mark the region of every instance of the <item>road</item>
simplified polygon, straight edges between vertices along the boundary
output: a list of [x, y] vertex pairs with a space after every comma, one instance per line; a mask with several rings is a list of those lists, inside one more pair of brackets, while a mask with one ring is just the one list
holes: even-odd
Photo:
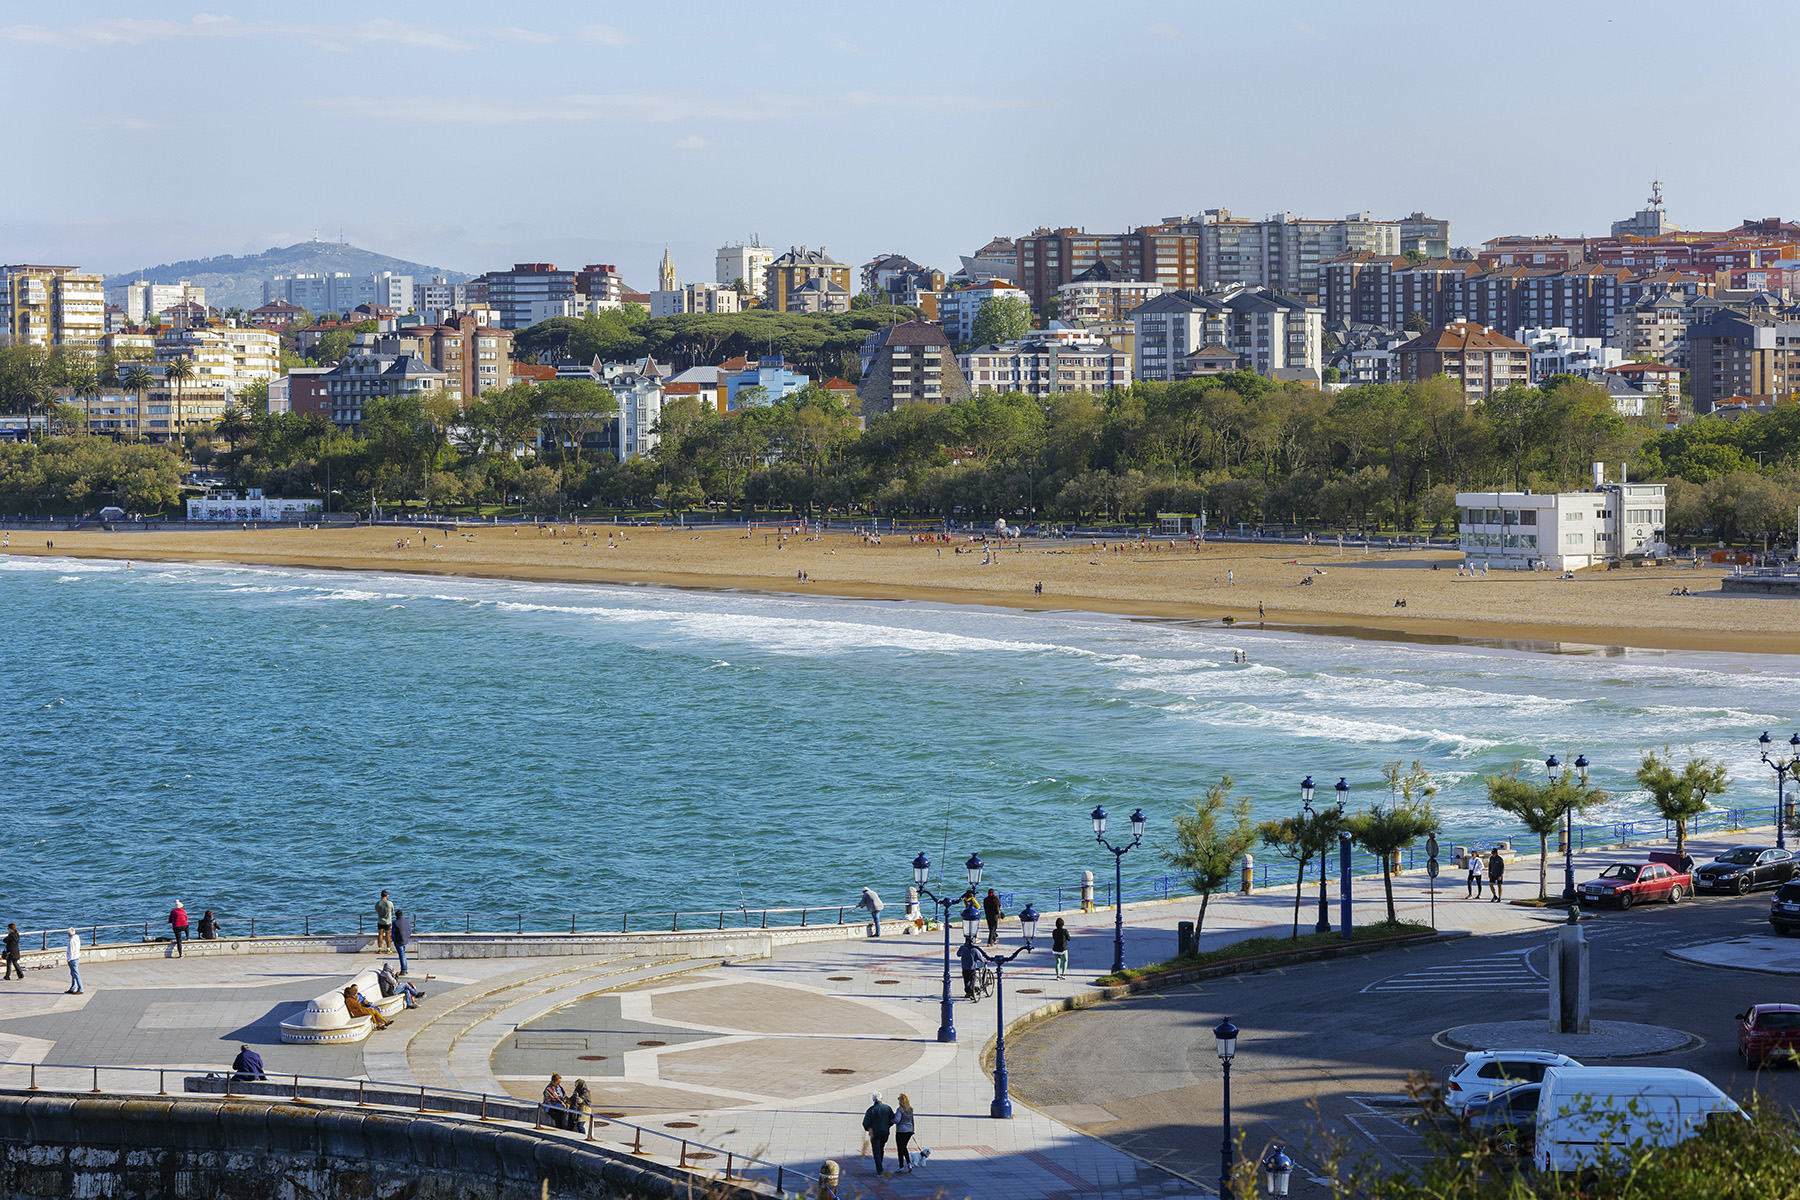
[[[1421, 1142], [1396, 1120], [1412, 1107], [1404, 1098], [1410, 1071], [1439, 1075], [1462, 1054], [1433, 1041], [1443, 1030], [1474, 1022], [1546, 1018], [1545, 946], [1557, 925], [1548, 921], [1539, 932], [1473, 937], [1424, 947], [1235, 976], [1101, 1004], [1040, 1023], [1008, 1041], [1014, 1094], [1049, 1114], [1145, 1159], [1197, 1179], [1216, 1183], [1220, 1161], [1220, 1068], [1211, 1029], [1227, 1015], [1242, 1029], [1232, 1073], [1233, 1117], [1253, 1155], [1280, 1139], [1298, 1160], [1295, 1195], [1326, 1194], [1302, 1180], [1318, 1171], [1320, 1132], [1345, 1138], [1353, 1154], [1373, 1152], [1393, 1166], [1426, 1152]], [[1754, 1089], [1789, 1104], [1800, 1103], [1800, 1072], [1788, 1067], [1751, 1073], [1736, 1056], [1734, 1015], [1752, 1003], [1794, 999], [1797, 980], [1786, 977], [1688, 964], [1661, 953], [1667, 948], [1744, 936], [1775, 938], [1767, 922], [1767, 892], [1743, 898], [1706, 898], [1606, 913], [1585, 927], [1593, 947], [1593, 1017], [1681, 1028], [1701, 1040], [1686, 1050], [1628, 1062], [1692, 1068], [1737, 1095]]]

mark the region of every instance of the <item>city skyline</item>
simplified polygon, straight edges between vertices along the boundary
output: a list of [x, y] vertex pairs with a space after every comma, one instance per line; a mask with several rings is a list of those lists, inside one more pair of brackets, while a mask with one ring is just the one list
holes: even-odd
[[[1642, 206], [1652, 177], [1662, 179], [1672, 220], [1688, 228], [1720, 228], [1781, 212], [1794, 172], [1774, 157], [1754, 171], [1715, 169], [1758, 154], [1749, 126], [1718, 122], [1701, 102], [1724, 84], [1703, 70], [1658, 80], [1654, 101], [1608, 77], [1517, 54], [1553, 31], [1558, 45], [1624, 64], [1666, 53], [1665, 4], [1630, 22], [1550, 5], [1462, 13], [1400, 2], [1348, 10], [1304, 2], [1272, 13], [1200, 8], [1103, 24], [1069, 5], [923, 6], [903, 17], [802, 5], [645, 10], [547, 3], [507, 14], [456, 3], [406, 6], [373, 21], [342, 3], [311, 7], [303, 20], [270, 20], [242, 3], [183, 9], [149, 20], [120, 4], [95, 5], [80, 17], [0, 24], [0, 40], [22, 95], [48, 96], [15, 131], [15, 154], [41, 168], [0, 183], [8, 261], [71, 261], [107, 273], [200, 256], [254, 252], [319, 236], [472, 273], [518, 261], [615, 262], [641, 287], [668, 246], [684, 279], [710, 279], [713, 248], [757, 233], [774, 249], [806, 243], [853, 264], [892, 250], [945, 270], [993, 235], [1019, 236], [1044, 223], [1113, 231], [1219, 206], [1252, 218], [1283, 210], [1323, 219], [1363, 210], [1391, 220], [1416, 210], [1449, 220], [1457, 245], [1515, 233], [1597, 234]], [[135, 100], [127, 81], [144, 70], [191, 84]], [[1577, 137], [1581, 129], [1617, 129], [1635, 105], [1645, 126], [1614, 144]], [[1800, 16], [1769, 6], [1762, 16], [1771, 39], [1800, 24]], [[1733, 80], [1740, 101], [1778, 85]], [[1496, 45], [1507, 52], [1471, 72], [1470, 61]], [[70, 72], [89, 74], [94, 86], [69, 91]]]

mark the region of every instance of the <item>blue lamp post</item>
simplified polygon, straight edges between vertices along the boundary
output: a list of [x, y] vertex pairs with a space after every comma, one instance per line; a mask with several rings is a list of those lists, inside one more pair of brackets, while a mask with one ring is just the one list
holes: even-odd
[[1785, 827], [1788, 817], [1785, 800], [1785, 779], [1791, 774], [1800, 775], [1800, 733], [1796, 733], [1789, 741], [1791, 749], [1789, 759], [1770, 759], [1769, 750], [1772, 743], [1769, 733], [1765, 731], [1758, 740], [1762, 748], [1761, 761], [1776, 772], [1778, 791], [1775, 822], [1778, 848], [1785, 848]]
[[1219, 1195], [1220, 1200], [1232, 1200], [1231, 1175], [1233, 1152], [1232, 1126], [1230, 1107], [1230, 1071], [1239, 1030], [1227, 1016], [1214, 1030], [1217, 1052], [1222, 1065], [1223, 1089], [1222, 1093], [1223, 1125]]
[[[1572, 857], [1573, 845], [1572, 820], [1574, 810], [1571, 806], [1565, 813], [1565, 884], [1563, 900], [1572, 905], [1577, 904], [1578, 898], [1575, 886]], [[1580, 786], [1584, 789], [1588, 788], [1590, 764], [1583, 753], [1577, 757], [1572, 764], [1579, 776]], [[1562, 765], [1553, 753], [1545, 762], [1547, 777], [1554, 785], [1561, 776]]]
[[[1002, 956], [989, 954], [984, 950], [979, 951], [995, 968], [996, 1025], [997, 1029], [996, 1062], [994, 1077], [994, 1098], [990, 1106], [990, 1116], [995, 1119], [1009, 1119], [1013, 1115], [1009, 1089], [1009, 1077], [1005, 1055], [1006, 1044], [1005, 1040], [1006, 1026], [1003, 1009], [1004, 989], [1004, 965], [1020, 955], [1032, 950], [1039, 914], [1029, 901], [1019, 916], [1025, 944], [1010, 955]], [[975, 935], [974, 909], [972, 905], [965, 909], [965, 921], [970, 937]]]
[[[951, 978], [950, 915], [956, 900], [932, 892], [928, 886], [931, 864], [926, 855], [922, 853], [912, 862], [915, 884], [921, 895], [939, 906], [944, 934], [943, 987], [939, 1028], [937, 1038], [941, 1042], [955, 1042], [957, 1038], [954, 1022]], [[965, 865], [971, 889], [980, 883], [983, 865], [978, 855], [972, 855]]]
[[1140, 808], [1134, 811], [1130, 818], [1133, 836], [1132, 841], [1121, 846], [1115, 846], [1104, 838], [1108, 815], [1103, 807], [1097, 807], [1091, 814], [1096, 841], [1115, 855], [1115, 931], [1114, 960], [1111, 970], [1116, 973], [1125, 970], [1123, 947], [1122, 920], [1122, 856], [1140, 844], [1145, 825], [1147, 820]]
[[[1322, 849], [1321, 856], [1319, 886], [1318, 916], [1314, 932], [1321, 933], [1329, 933], [1331, 928], [1329, 920], [1329, 904], [1327, 892], [1327, 850]], [[1301, 784], [1301, 792], [1303, 804], [1303, 812], [1308, 818], [1315, 815], [1312, 803], [1315, 787], [1312, 777], [1308, 775]]]

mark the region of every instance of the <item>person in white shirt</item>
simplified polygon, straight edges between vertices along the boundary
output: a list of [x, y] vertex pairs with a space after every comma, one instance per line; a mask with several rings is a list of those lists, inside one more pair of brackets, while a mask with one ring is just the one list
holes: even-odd
[[1479, 851], [1472, 851], [1469, 856], [1469, 898], [1483, 898], [1483, 881], [1485, 866], [1484, 859]]
[[66, 958], [71, 978], [71, 985], [65, 994], [82, 994], [83, 988], [79, 970], [79, 963], [81, 955], [81, 941], [76, 931], [70, 928], [67, 937]]

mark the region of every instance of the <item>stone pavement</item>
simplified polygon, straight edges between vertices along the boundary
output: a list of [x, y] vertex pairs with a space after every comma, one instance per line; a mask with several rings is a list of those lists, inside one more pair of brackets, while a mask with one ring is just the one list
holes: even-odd
[[[1071, 1128], [1079, 1109], [1035, 1111], [1016, 1101], [1010, 1122], [988, 1117], [994, 1087], [983, 1057], [995, 1034], [995, 1002], [962, 1003], [959, 972], [953, 982], [957, 1043], [936, 1042], [943, 950], [941, 935], [901, 936], [890, 905], [885, 938], [824, 941], [777, 948], [770, 958], [744, 961], [618, 953], [529, 958], [414, 960], [426, 1003], [357, 1047], [280, 1046], [275, 1027], [285, 1014], [376, 956], [294, 953], [84, 964], [87, 995], [65, 997], [66, 974], [59, 966], [0, 987], [0, 1056], [9, 1062], [151, 1064], [220, 1070], [242, 1040], [258, 1046], [271, 1069], [536, 1097], [551, 1070], [590, 1081], [598, 1111], [815, 1174], [824, 1158], [838, 1159], [855, 1193], [887, 1199], [944, 1195], [1015, 1198], [1201, 1196], [1211, 1192]], [[1074, 932], [1069, 980], [1055, 980], [1047, 947], [1053, 913], [1040, 926], [1038, 949], [1015, 960], [1004, 976], [1007, 1020], [1088, 992], [1112, 958], [1112, 913], [1064, 914]], [[1395, 877], [1398, 915], [1423, 921], [1434, 908], [1439, 928], [1493, 934], [1559, 924], [1563, 912], [1467, 899], [1461, 875], [1446, 874], [1433, 900], [1422, 872]], [[905, 1091], [919, 1114], [918, 1146], [933, 1150], [928, 1167], [911, 1175], [874, 1177], [859, 1123], [875, 1089], [892, 1104]], [[1203, 948], [1255, 935], [1287, 934], [1294, 916], [1292, 887], [1217, 899], [1208, 907]], [[1155, 962], [1173, 955], [1176, 922], [1195, 918], [1196, 897], [1126, 907], [1126, 961]], [[1359, 925], [1385, 916], [1379, 878], [1354, 884]], [[1590, 851], [1577, 856], [1577, 878], [1588, 878], [1611, 860], [1643, 856], [1641, 851]], [[1508, 872], [1508, 896], [1535, 895], [1535, 860], [1519, 860]], [[1318, 913], [1316, 880], [1301, 895], [1300, 928], [1309, 932]], [[1000, 949], [1008, 954], [1020, 944], [1016, 914], [1008, 914]], [[139, 1081], [104, 1079], [107, 1090], [155, 1090], [153, 1075]], [[25, 1069], [0, 1066], [0, 1086], [19, 1086]], [[1733, 842], [1692, 843], [1699, 860]], [[1330, 920], [1339, 920], [1334, 880]]]

